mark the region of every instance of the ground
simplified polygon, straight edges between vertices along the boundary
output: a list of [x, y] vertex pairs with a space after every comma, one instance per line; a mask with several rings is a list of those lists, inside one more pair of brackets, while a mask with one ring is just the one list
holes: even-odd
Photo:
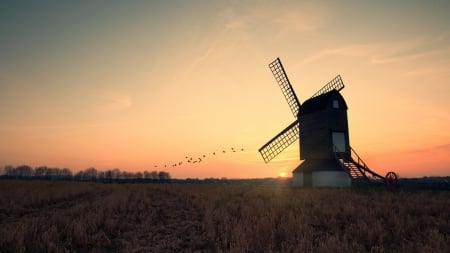
[[119, 184], [10, 180], [0, 180], [0, 252], [446, 252], [450, 243], [450, 191], [365, 189], [293, 189], [285, 185], [163, 184]]

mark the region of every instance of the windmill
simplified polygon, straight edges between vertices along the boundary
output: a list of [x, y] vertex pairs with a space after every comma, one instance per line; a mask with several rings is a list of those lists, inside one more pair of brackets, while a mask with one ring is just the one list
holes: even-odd
[[302, 104], [295, 93], [279, 58], [268, 65], [269, 66], [295, 118], [293, 122], [259, 149], [263, 159], [267, 163], [298, 139], [300, 139], [300, 159], [304, 160], [293, 172], [293, 178], [292, 182], [294, 186], [343, 187], [372, 183], [385, 183], [393, 186], [397, 181], [397, 174], [390, 172], [384, 177], [371, 170], [351, 147], [349, 143], [349, 137], [346, 102], [340, 92], [345, 86], [339, 74]]

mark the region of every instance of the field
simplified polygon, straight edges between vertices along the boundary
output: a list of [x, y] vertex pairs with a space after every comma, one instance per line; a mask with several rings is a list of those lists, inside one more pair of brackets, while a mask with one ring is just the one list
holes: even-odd
[[450, 242], [450, 191], [359, 189], [295, 189], [282, 185], [156, 184], [109, 184], [76, 182], [28, 181], [20, 180], [0, 180], [0, 252], [447, 252]]

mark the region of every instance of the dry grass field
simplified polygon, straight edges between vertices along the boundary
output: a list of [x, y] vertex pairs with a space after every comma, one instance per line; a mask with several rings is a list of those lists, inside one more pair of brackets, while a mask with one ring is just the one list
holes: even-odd
[[0, 252], [422, 252], [447, 252], [450, 244], [450, 191], [420, 191], [368, 189], [294, 189], [281, 185], [220, 185], [156, 184], [108, 184], [73, 182], [0, 180]]

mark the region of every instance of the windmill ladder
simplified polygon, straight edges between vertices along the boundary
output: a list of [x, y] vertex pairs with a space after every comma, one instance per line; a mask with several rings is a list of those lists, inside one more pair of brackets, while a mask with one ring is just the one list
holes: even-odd
[[349, 174], [352, 179], [352, 185], [361, 185], [384, 184], [385, 178], [377, 173], [371, 170], [356, 152], [353, 148], [350, 147], [351, 152], [350, 155], [343, 152], [339, 152], [334, 145], [334, 154], [336, 159], [340, 165], [343, 169], [345, 171]]

